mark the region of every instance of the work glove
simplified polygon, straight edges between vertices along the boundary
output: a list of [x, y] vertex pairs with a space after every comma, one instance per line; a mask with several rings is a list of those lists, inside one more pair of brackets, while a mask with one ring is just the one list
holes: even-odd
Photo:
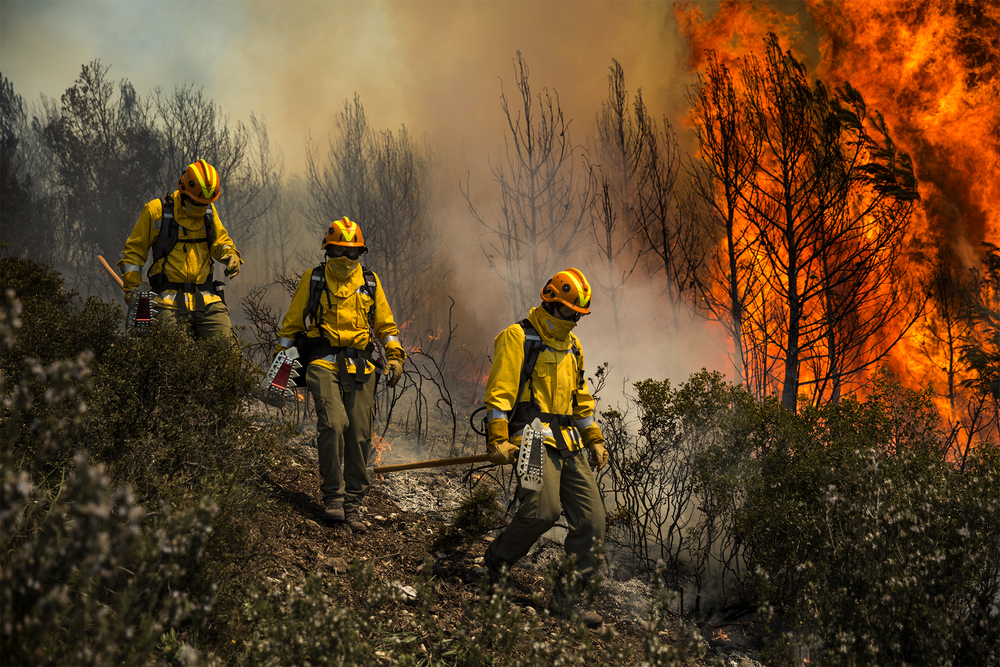
[[605, 466], [608, 462], [609, 456], [605, 447], [603, 435], [598, 424], [594, 423], [581, 431], [581, 436], [585, 445], [589, 452], [589, 462], [590, 468], [599, 469]]
[[490, 461], [498, 465], [512, 464], [516, 462], [519, 448], [508, 441], [508, 421], [504, 419], [495, 419], [490, 421], [487, 427], [487, 443], [490, 459]]
[[396, 386], [403, 374], [402, 366], [402, 362], [395, 358], [387, 360], [385, 371], [387, 385], [391, 388]]
[[222, 258], [222, 261], [227, 263], [227, 267], [224, 271], [224, 275], [230, 278], [234, 277], [239, 273], [241, 262], [240, 258], [234, 253]]

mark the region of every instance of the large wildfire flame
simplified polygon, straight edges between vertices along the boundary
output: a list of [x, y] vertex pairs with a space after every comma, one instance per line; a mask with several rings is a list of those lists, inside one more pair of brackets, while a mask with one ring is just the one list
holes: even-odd
[[[723, 65], [735, 70], [736, 61], [752, 52], [761, 54], [766, 33], [777, 34], [780, 46], [813, 66], [813, 74], [832, 89], [848, 82], [862, 93], [869, 109], [880, 111], [897, 145], [912, 157], [922, 199], [913, 215], [910, 254], [930, 272], [939, 255], [950, 258], [959, 273], [979, 265], [982, 242], [996, 243], [1000, 223], [1000, 57], [1000, 3], [971, 0], [891, 0], [884, 2], [843, 2], [839, 0], [805, 0], [798, 18], [764, 3], [724, 0], [715, 14], [708, 18], [697, 5], [678, 5], [677, 20], [691, 47], [690, 68], [704, 72], [710, 50]], [[919, 326], [895, 349], [893, 366], [899, 375], [918, 389], [929, 385], [942, 395], [944, 362], [914, 352], [927, 349]], [[820, 61], [812, 64], [803, 55], [811, 39]], [[941, 401], [942, 414], [950, 419], [953, 406]]]

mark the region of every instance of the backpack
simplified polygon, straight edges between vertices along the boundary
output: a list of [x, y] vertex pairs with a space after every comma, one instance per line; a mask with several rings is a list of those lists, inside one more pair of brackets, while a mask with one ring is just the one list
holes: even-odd
[[[221, 296], [225, 304], [222, 281], [214, 281], [214, 261], [211, 256], [210, 252], [214, 242], [213, 208], [209, 206], [204, 217], [206, 235], [200, 238], [179, 239], [179, 226], [173, 214], [173, 195], [169, 193], [161, 198], [162, 211], [160, 232], [152, 247], [152, 262], [147, 275], [152, 290], [159, 293], [171, 288], [180, 292], [206, 291]], [[200, 284], [170, 282], [166, 279], [164, 267], [155, 276], [151, 274], [153, 266], [171, 252], [178, 242], [188, 243], [206, 243], [209, 253], [210, 270], [206, 280]]]
[[[517, 323], [523, 328], [525, 334], [523, 359], [515, 398], [519, 398], [523, 392], [525, 385], [529, 386], [529, 397], [527, 401], [520, 401], [515, 404], [511, 412], [508, 430], [513, 435], [536, 417], [547, 423], [555, 422], [558, 426], [571, 426], [575, 424], [572, 415], [557, 415], [550, 413], [542, 413], [538, 404], [534, 399], [531, 379], [539, 354], [548, 347], [543, 341], [529, 320], [526, 318]], [[581, 351], [577, 345], [573, 344], [571, 350], [577, 358], [578, 373], [577, 386], [578, 390], [585, 380]], [[562, 455], [567, 457], [570, 453], [562, 436], [560, 427], [552, 428], [554, 437]], [[481, 435], [486, 436], [486, 417], [483, 418], [482, 431], [475, 427], [474, 418], [479, 412], [487, 410], [487, 406], [481, 406], [470, 417], [470, 423], [475, 431]]]
[[[349, 381], [344, 361], [348, 358], [360, 358], [372, 361], [376, 367], [376, 372], [380, 374], [384, 363], [384, 352], [374, 333], [374, 316], [377, 285], [375, 274], [366, 267], [362, 267], [364, 282], [359, 289], [369, 296], [373, 302], [368, 311], [368, 318], [370, 340], [368, 346], [363, 350], [334, 346], [321, 334], [315, 338], [307, 338], [306, 334], [311, 324], [319, 324], [322, 320], [321, 297], [328, 289], [325, 277], [325, 262], [310, 270], [309, 296], [303, 318], [303, 330], [294, 337], [293, 346], [297, 348], [300, 362], [304, 369], [311, 362], [323, 356], [333, 355], [337, 356], [341, 383], [346, 391], [351, 391], [358, 383], [363, 382], [363, 364], [356, 364], [356, 376], [354, 382]], [[305, 387], [305, 371], [295, 378], [295, 386]]]

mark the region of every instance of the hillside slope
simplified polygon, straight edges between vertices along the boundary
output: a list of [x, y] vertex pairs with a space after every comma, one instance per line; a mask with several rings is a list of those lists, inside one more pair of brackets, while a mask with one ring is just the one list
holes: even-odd
[[[307, 422], [299, 426], [302, 435], [289, 441], [290, 464], [272, 479], [275, 515], [273, 526], [275, 572], [300, 580], [312, 574], [319, 575], [327, 589], [341, 592], [337, 602], [360, 613], [366, 609], [365, 594], [356, 587], [352, 564], [368, 562], [375, 581], [400, 592], [401, 603], [385, 605], [376, 611], [383, 631], [402, 641], [396, 649], [380, 651], [385, 664], [396, 664], [403, 655], [418, 658], [425, 664], [452, 664], [442, 655], [450, 638], [460, 633], [467, 639], [485, 631], [472, 609], [480, 604], [485, 571], [481, 557], [492, 537], [487, 534], [466, 549], [443, 551], [434, 548], [435, 536], [451, 521], [452, 513], [468, 494], [465, 478], [469, 466], [445, 467], [375, 475], [362, 513], [369, 532], [356, 535], [344, 524], [330, 524], [322, 518], [313, 425]], [[552, 530], [510, 574], [506, 610], [521, 617], [524, 629], [534, 622], [543, 637], [567, 637], [583, 631], [577, 642], [582, 652], [602, 656], [622, 655], [624, 664], [642, 664], [645, 659], [651, 590], [640, 580], [625, 582], [606, 580], [594, 607], [605, 619], [605, 627], [590, 632], [549, 616], [545, 609], [547, 599], [546, 568], [562, 556], [557, 529]], [[731, 627], [696, 646], [677, 614], [670, 614], [657, 636], [660, 643], [672, 649], [678, 662], [656, 664], [723, 664], [750, 667], [756, 664], [753, 637], [738, 637]], [[429, 606], [411, 596], [430, 583], [435, 598]], [[382, 464], [403, 462], [390, 451]], [[526, 646], [511, 651], [524, 660]]]

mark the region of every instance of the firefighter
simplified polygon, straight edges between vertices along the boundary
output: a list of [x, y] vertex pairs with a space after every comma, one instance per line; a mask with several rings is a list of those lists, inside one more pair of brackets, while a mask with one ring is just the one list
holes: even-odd
[[[494, 464], [516, 463], [523, 428], [537, 417], [544, 426], [543, 480], [540, 490], [518, 489], [519, 507], [510, 524], [488, 548], [484, 557], [492, 584], [496, 584], [504, 572], [526, 555], [537, 539], [549, 530], [565, 510], [569, 529], [563, 545], [567, 555], [574, 557], [585, 583], [596, 571], [594, 547], [603, 541], [605, 532], [605, 508], [591, 468], [602, 468], [608, 461], [603, 436], [594, 416], [595, 402], [585, 380], [581, 343], [572, 331], [582, 316], [590, 313], [591, 288], [583, 274], [573, 267], [558, 273], [541, 288], [541, 305], [531, 309], [527, 318], [505, 329], [495, 338], [492, 365], [485, 392], [488, 449]], [[573, 599], [562, 580], [556, 584], [549, 607], [555, 615], [569, 617], [568, 601]], [[581, 618], [591, 627], [601, 626], [602, 618], [594, 611], [584, 611]], [[532, 369], [524, 367], [537, 354]]]
[[130, 303], [142, 279], [141, 271], [151, 249], [154, 260], [148, 272], [149, 286], [156, 295], [154, 301], [159, 312], [157, 319], [163, 324], [185, 326], [195, 337], [206, 338], [218, 334], [231, 337], [231, 324], [229, 311], [221, 295], [221, 281], [214, 281], [214, 259], [225, 265], [225, 275], [231, 278], [238, 275], [243, 260], [220, 220], [214, 202], [219, 198], [221, 187], [218, 172], [203, 159], [189, 165], [179, 177], [177, 190], [160, 199], [154, 199], [145, 205], [125, 245], [117, 267], [122, 277], [126, 303]]
[[370, 485], [367, 468], [375, 406], [375, 390], [382, 362], [375, 340], [385, 349], [385, 373], [388, 386], [395, 387], [402, 375], [402, 365], [406, 355], [398, 338], [399, 332], [380, 282], [375, 274], [360, 264], [359, 256], [367, 251], [360, 226], [346, 216], [332, 223], [322, 241], [326, 261], [303, 275], [279, 330], [279, 350], [288, 348], [299, 341], [301, 363], [305, 366], [306, 385], [314, 398], [317, 414], [318, 452], [324, 515], [328, 520], [338, 523], [346, 522], [354, 532], [366, 532], [366, 526], [361, 519], [361, 507]]

